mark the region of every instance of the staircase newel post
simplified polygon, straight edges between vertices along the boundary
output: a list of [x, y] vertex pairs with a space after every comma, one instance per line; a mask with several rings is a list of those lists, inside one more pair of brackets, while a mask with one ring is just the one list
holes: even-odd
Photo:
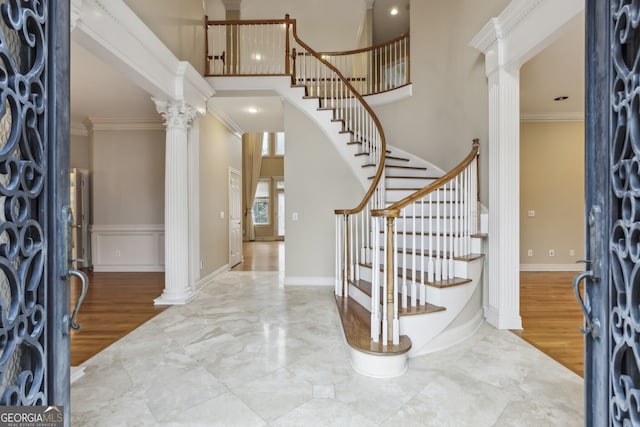
[[286, 14], [285, 17], [286, 26], [285, 47], [285, 74], [289, 75], [290, 73], [290, 60], [289, 62], [290, 54], [290, 19], [289, 14]]
[[480, 212], [481, 214], [480, 205], [481, 205], [480, 198], [480, 184], [479, 157], [480, 153], [479, 146], [479, 138], [474, 138], [473, 141], [473, 146], [478, 147], [478, 151], [474, 160], [475, 164], [476, 174], [475, 191], [476, 189], [477, 199], [475, 203], [476, 207], [476, 217], [474, 218], [476, 226], [476, 232], [480, 232], [481, 228], [480, 225]]
[[294, 85], [296, 84], [296, 64], [297, 52], [296, 48], [293, 48], [291, 54], [292, 69], [291, 70], [291, 84]]
[[386, 298], [387, 302], [386, 307], [387, 311], [386, 315], [387, 321], [387, 340], [393, 341], [394, 334], [393, 332], [393, 328], [395, 316], [394, 302], [395, 296], [395, 276], [397, 273], [395, 270], [394, 259], [395, 261], [394, 234], [393, 230], [395, 218], [392, 216], [386, 216], [386, 223], [387, 228], [386, 239], [386, 253], [385, 251], [387, 266], [386, 272], [387, 292]]

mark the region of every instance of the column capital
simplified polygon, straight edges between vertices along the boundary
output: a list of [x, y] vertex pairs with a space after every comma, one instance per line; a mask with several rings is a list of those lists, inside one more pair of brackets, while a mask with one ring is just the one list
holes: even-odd
[[157, 112], [162, 116], [165, 121], [165, 126], [168, 128], [175, 128], [188, 129], [192, 123], [197, 114], [197, 110], [183, 101], [169, 101], [152, 98], [155, 104]]

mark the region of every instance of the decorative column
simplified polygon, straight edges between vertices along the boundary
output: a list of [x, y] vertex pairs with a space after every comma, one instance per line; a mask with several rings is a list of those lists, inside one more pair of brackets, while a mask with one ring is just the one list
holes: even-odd
[[165, 288], [161, 296], [154, 300], [155, 305], [163, 305], [184, 304], [196, 294], [189, 280], [189, 173], [188, 141], [189, 129], [196, 114], [196, 110], [182, 101], [166, 101], [154, 99], [157, 111], [165, 118], [166, 134], [165, 187], [165, 210], [164, 214], [165, 230]]
[[519, 98], [520, 89], [519, 74], [520, 62], [508, 60], [508, 45], [505, 41], [504, 34], [505, 29], [499, 18], [493, 18], [470, 43], [471, 46], [483, 52], [485, 56], [485, 71], [488, 78], [489, 118], [488, 158], [489, 188], [488, 272], [484, 287], [485, 317], [490, 324], [501, 329], [522, 329], [522, 322], [519, 311], [519, 263], [519, 177], [520, 173], [519, 144], [519, 125], [520, 121]]
[[488, 149], [489, 163], [489, 232], [488, 243], [489, 247], [488, 266], [488, 305], [484, 311], [488, 322], [500, 329], [522, 329], [522, 322], [519, 311], [519, 198], [520, 171], [519, 166], [519, 92], [520, 88], [519, 77], [519, 69], [508, 70], [501, 66], [489, 73], [489, 145]]

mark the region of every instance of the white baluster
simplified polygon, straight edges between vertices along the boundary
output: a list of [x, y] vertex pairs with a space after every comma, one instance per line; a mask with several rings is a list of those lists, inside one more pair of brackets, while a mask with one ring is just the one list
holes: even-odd
[[448, 278], [452, 280], [455, 276], [454, 265], [454, 255], [455, 233], [455, 213], [458, 207], [458, 200], [454, 196], [454, 187], [453, 189], [454, 182], [452, 179], [449, 183], [449, 190], [446, 194], [452, 204], [451, 205], [451, 217], [449, 227], [449, 234], [448, 238], [449, 242], [448, 269]]
[[[407, 307], [407, 256], [406, 258], [407, 252], [407, 226], [406, 208], [402, 210], [403, 234], [402, 268], [402, 288], [401, 292], [402, 298], [402, 307], [405, 308]], [[396, 255], [400, 249], [394, 244]], [[397, 261], [395, 264], [396, 268], [398, 266]]]
[[[397, 271], [393, 271], [394, 288], [394, 299], [393, 297], [394, 305], [393, 310], [392, 337], [392, 341], [394, 345], [399, 345], [399, 334], [398, 297], [398, 276]], [[393, 224], [393, 228], [394, 242], [393, 244], [394, 248], [394, 266], [398, 266], [398, 247], [397, 224], [397, 219]]]
[[420, 206], [420, 218], [421, 240], [420, 238], [421, 246], [421, 254], [420, 258], [421, 262], [421, 274], [420, 297], [420, 304], [422, 305], [426, 304], [426, 296], [425, 267], [425, 263], [424, 261], [427, 254], [426, 250], [426, 238], [424, 228], [426, 220], [424, 216], [424, 197], [419, 200]]
[[434, 253], [434, 243], [433, 210], [433, 192], [428, 194], [429, 220], [429, 250], [428, 273], [428, 281], [432, 283], [435, 281], [435, 276]]
[[340, 256], [341, 252], [340, 247], [340, 239], [341, 235], [340, 230], [340, 216], [336, 215], [336, 223], [335, 227], [336, 231], [335, 239], [336, 237], [335, 252], [335, 287], [334, 291], [335, 295], [341, 295], [340, 277], [341, 267]]
[[[411, 294], [411, 306], [414, 307], [417, 305], [417, 285], [418, 275], [416, 269], [416, 258], [418, 255], [418, 249], [416, 243], [416, 236], [418, 232], [416, 221], [416, 216], [417, 204], [413, 202], [412, 207], [412, 229], [413, 233], [412, 238], [412, 272], [411, 279], [412, 277]], [[404, 250], [406, 253], [406, 246]], [[422, 241], [422, 235], [421, 238]]]
[[437, 213], [436, 222], [436, 231], [435, 235], [436, 247], [435, 255], [436, 259], [435, 266], [435, 280], [438, 281], [442, 280], [442, 271], [441, 254], [440, 252], [441, 248], [440, 244], [442, 240], [440, 234], [442, 218], [441, 211], [442, 207], [440, 203], [440, 191], [436, 191], [436, 209]]
[[371, 335], [374, 342], [379, 342], [380, 336], [380, 278], [379, 274], [380, 258], [380, 240], [379, 219], [377, 218], [371, 218], [372, 225], [373, 239], [372, 269], [371, 313]]
[[[387, 304], [388, 280], [388, 276], [387, 272], [388, 268], [387, 258], [386, 253], [392, 248], [388, 248], [387, 241], [388, 241], [387, 236], [388, 232], [387, 229], [386, 224], [383, 224], [383, 244], [384, 248], [383, 257], [383, 272], [382, 281], [383, 285], [381, 299], [382, 297], [382, 341], [384, 346], [386, 346], [388, 341], [388, 315]], [[379, 274], [376, 268], [373, 274]], [[384, 221], [384, 217], [382, 220]]]

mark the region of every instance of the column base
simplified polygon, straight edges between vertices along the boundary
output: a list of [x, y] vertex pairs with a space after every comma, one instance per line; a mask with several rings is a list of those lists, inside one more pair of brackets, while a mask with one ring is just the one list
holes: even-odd
[[195, 297], [197, 293], [195, 290], [189, 289], [182, 292], [169, 292], [165, 289], [162, 295], [155, 299], [154, 300], [154, 305], [183, 305], [187, 303]]
[[511, 314], [505, 313], [501, 313], [497, 308], [490, 306], [485, 306], [485, 317], [487, 322], [493, 326], [498, 329], [521, 330], [522, 328], [522, 320], [521, 316], [517, 313]]

